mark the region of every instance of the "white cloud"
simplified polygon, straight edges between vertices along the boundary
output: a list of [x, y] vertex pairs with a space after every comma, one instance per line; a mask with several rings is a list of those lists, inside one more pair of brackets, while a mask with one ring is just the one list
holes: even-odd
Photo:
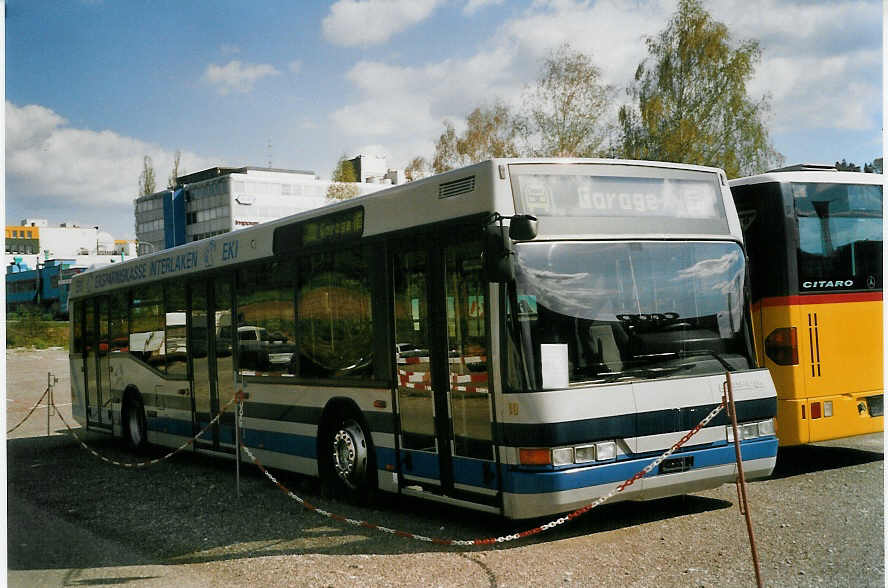
[[[450, 118], [458, 127], [470, 109], [499, 97], [518, 107], [522, 89], [535, 81], [543, 57], [566, 41], [574, 48], [589, 53], [601, 70], [603, 81], [617, 88], [616, 101], [629, 100], [623, 91], [632, 81], [638, 64], [648, 56], [644, 39], [659, 34], [676, 8], [677, 0], [639, 0], [631, 3], [618, 0], [536, 0], [524, 11], [502, 23], [487, 39], [479, 41], [470, 57], [446, 59], [408, 67], [379, 61], [360, 61], [345, 74], [358, 92], [358, 97], [330, 115], [339, 130], [359, 141], [377, 141], [390, 146], [391, 165], [402, 165], [416, 153], [430, 155], [445, 118]], [[792, 0], [712, 0], [705, 5], [715, 19], [726, 24], [735, 43], [745, 39], [760, 39], [763, 58], [747, 88], [752, 99], [770, 94], [772, 130], [779, 132], [794, 128], [879, 129], [881, 124], [881, 17], [877, 0], [814, 4]], [[464, 10], [480, 3], [470, 0]]]
[[271, 65], [265, 64], [255, 64], [243, 63], [238, 60], [234, 60], [224, 65], [209, 64], [203, 76], [204, 80], [216, 86], [218, 92], [223, 95], [233, 92], [245, 93], [251, 91], [256, 81], [268, 76], [280, 75], [279, 71]]
[[881, 123], [881, 90], [880, 75], [882, 63], [880, 4], [876, 1], [861, 1], [818, 3], [772, 0], [759, 0], [754, 10], [741, 0], [716, 0], [711, 7], [713, 17], [726, 23], [735, 41], [746, 39], [758, 39], [762, 52], [762, 60], [747, 88], [753, 99], [768, 94], [771, 98], [773, 131], [778, 132], [818, 128], [842, 130], [879, 130]]
[[490, 6], [503, 4], [504, 0], [468, 0], [463, 9], [463, 13], [467, 15], [472, 15], [481, 9]]
[[575, 49], [591, 55], [594, 62], [601, 70], [604, 82], [623, 88], [632, 78], [639, 63], [647, 55], [643, 39], [656, 33], [665, 26], [666, 20], [674, 8], [673, 3], [667, 0], [633, 3], [615, 0], [601, 0], [593, 4], [584, 1], [558, 0], [549, 2], [537, 2], [521, 16], [505, 23], [497, 35], [497, 42], [501, 44], [513, 43], [530, 67], [524, 78], [531, 80], [536, 76], [541, 60], [553, 49], [566, 42]]
[[448, 117], [458, 124], [472, 107], [492, 101], [496, 96], [511, 96], [519, 94], [521, 86], [510, 76], [511, 56], [509, 50], [502, 49], [491, 53], [480, 53], [466, 60], [448, 60], [418, 68], [394, 66], [378, 62], [359, 62], [345, 76], [365, 94], [362, 100], [339, 109], [330, 116], [341, 132], [357, 136], [378, 137], [397, 137], [399, 141], [417, 137], [434, 137], [442, 129], [442, 121]]
[[871, 74], [881, 69], [882, 53], [878, 50], [864, 50], [841, 55], [822, 57], [798, 55], [765, 59], [748, 88], [752, 96], [770, 95], [773, 113], [774, 131], [783, 132], [808, 128], [827, 128], [849, 130], [877, 130], [881, 121], [881, 92], [877, 77]]
[[[137, 194], [138, 182], [145, 154], [152, 158], [159, 190], [165, 184], [173, 163], [174, 153], [158, 146], [106, 130], [99, 131], [71, 128], [65, 119], [53, 111], [40, 105], [19, 106], [6, 101], [6, 165], [8, 185], [7, 199], [23, 201], [33, 199], [56, 202], [60, 205], [68, 205], [73, 201], [88, 207], [99, 205], [111, 207], [130, 204]], [[181, 156], [180, 170], [195, 171], [221, 163], [184, 151]]]
[[386, 41], [392, 36], [428, 18], [442, 0], [339, 0], [332, 7], [322, 23], [323, 34], [328, 41], [334, 44], [344, 46], [363, 46], [382, 43]]
[[288, 65], [288, 70], [292, 73], [296, 74], [300, 72], [302, 67], [302, 60], [293, 60]]

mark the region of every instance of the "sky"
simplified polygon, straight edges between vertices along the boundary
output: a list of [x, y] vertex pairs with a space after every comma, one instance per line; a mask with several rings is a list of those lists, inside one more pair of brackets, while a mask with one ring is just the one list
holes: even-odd
[[[212, 0], [9, 0], [6, 15], [6, 183], [5, 208], [7, 225], [28, 217], [100, 227], [118, 239], [134, 237], [133, 203], [145, 154], [152, 158], [159, 188], [167, 184], [175, 151], [182, 151], [180, 171], [192, 172], [214, 166], [259, 166], [313, 171], [326, 180], [341, 155], [386, 155], [389, 167], [402, 168], [417, 154], [430, 159], [446, 118], [459, 126], [472, 109], [499, 99], [518, 108], [522, 93], [536, 80], [543, 59], [563, 42], [591, 55], [605, 82], [617, 89], [614, 113], [646, 52], [644, 39], [661, 31], [676, 8], [676, 0], [402, 0], [274, 1]], [[861, 166], [882, 154], [882, 23], [885, 9], [880, 1], [704, 0], [705, 9], [728, 27], [734, 41], [758, 40], [763, 57], [747, 87], [750, 97], [770, 99], [768, 123], [774, 145], [788, 163], [852, 161]]]

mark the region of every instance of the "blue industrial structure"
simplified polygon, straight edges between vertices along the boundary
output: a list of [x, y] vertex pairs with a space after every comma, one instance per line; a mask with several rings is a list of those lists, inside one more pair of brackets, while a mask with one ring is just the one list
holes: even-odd
[[75, 266], [75, 259], [54, 259], [39, 263], [37, 268], [31, 268], [17, 256], [7, 267], [6, 282], [6, 296], [7, 312], [33, 309], [51, 312], [56, 318], [67, 318], [68, 310], [68, 291], [71, 276], [86, 270], [88, 268]]
[[170, 248], [186, 243], [185, 223], [186, 219], [185, 210], [185, 190], [181, 188], [164, 192], [163, 196], [164, 234], [165, 248]]

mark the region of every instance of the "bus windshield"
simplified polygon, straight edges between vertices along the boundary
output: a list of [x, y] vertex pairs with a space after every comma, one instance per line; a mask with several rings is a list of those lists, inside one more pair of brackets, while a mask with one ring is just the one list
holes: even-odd
[[510, 298], [519, 309], [518, 316], [509, 316], [509, 389], [520, 390], [525, 378], [530, 390], [549, 389], [579, 384], [710, 374], [751, 367], [745, 327], [745, 266], [743, 252], [738, 244], [721, 242], [541, 242], [516, 244], [516, 284]]
[[878, 185], [803, 183], [792, 183], [792, 190], [798, 222], [799, 238], [798, 263], [801, 291], [821, 290], [882, 289], [882, 187]]

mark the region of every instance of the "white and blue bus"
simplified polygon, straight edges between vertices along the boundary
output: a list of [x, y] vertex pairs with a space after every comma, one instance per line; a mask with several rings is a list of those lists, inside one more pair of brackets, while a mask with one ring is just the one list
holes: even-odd
[[[741, 230], [723, 171], [711, 168], [650, 162], [583, 159], [496, 159], [75, 276], [71, 288], [72, 348], [70, 353], [73, 411], [82, 426], [120, 436], [135, 450], [147, 443], [173, 447], [196, 434], [246, 385], [243, 443], [268, 466], [320, 477], [342, 495], [361, 499], [378, 489], [520, 518], [567, 512], [606, 494], [669, 448], [721, 402], [725, 372], [730, 371], [741, 425], [743, 466], [748, 479], [768, 476], [776, 463], [775, 391], [767, 369], [756, 369], [748, 312], [749, 290]], [[671, 458], [616, 497], [646, 499], [696, 491], [735, 481], [737, 470], [729, 423], [723, 412]], [[235, 454], [233, 409], [195, 443], [195, 452]]]

